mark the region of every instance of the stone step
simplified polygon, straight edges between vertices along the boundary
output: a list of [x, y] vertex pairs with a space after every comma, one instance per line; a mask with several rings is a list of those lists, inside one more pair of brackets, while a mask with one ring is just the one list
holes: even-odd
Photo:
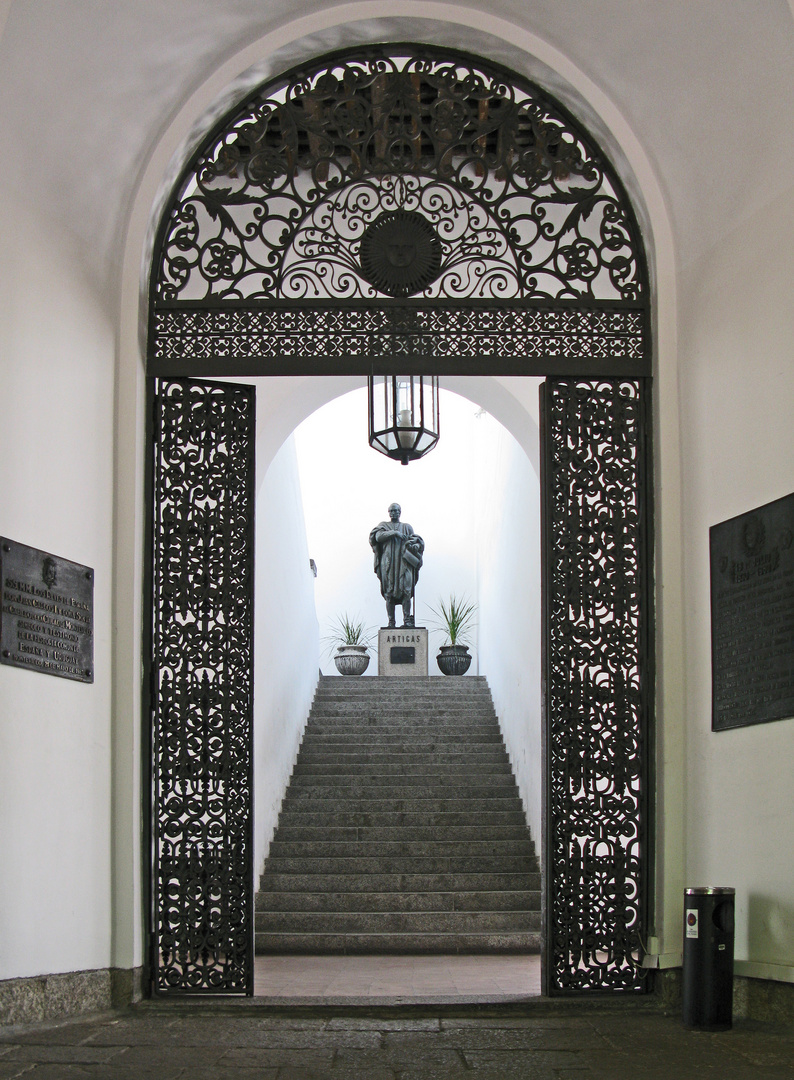
[[429, 912], [366, 912], [258, 911], [255, 918], [256, 933], [319, 934], [361, 934], [490, 933], [540, 931], [540, 912], [500, 911], [472, 911], [449, 910]]
[[440, 704], [432, 701], [413, 703], [406, 707], [399, 703], [385, 704], [370, 701], [340, 702], [314, 704], [309, 715], [309, 723], [325, 722], [329, 723], [340, 722], [349, 718], [351, 722], [362, 723], [373, 721], [384, 724], [414, 723], [418, 724], [437, 723], [441, 726], [462, 722], [487, 725], [498, 723], [496, 712], [490, 703], [457, 703]]
[[317, 694], [333, 693], [356, 694], [354, 693], [368, 694], [382, 692], [397, 694], [427, 691], [428, 687], [438, 694], [462, 694], [478, 691], [484, 691], [490, 694], [486, 676], [468, 675], [461, 678], [451, 678], [439, 675], [417, 676], [395, 676], [381, 677], [368, 675], [360, 679], [345, 678], [337, 675], [321, 676], [316, 689]]
[[357, 892], [335, 893], [299, 891], [261, 891], [257, 894], [256, 911], [370, 912], [449, 911], [540, 911], [540, 891], [518, 890], [423, 892]]
[[[323, 814], [325, 819], [340, 823], [338, 815], [363, 815], [369, 817], [385, 814], [417, 814], [424, 821], [432, 820], [434, 814], [468, 814], [469, 823], [477, 820], [478, 816], [494, 812], [495, 801], [502, 812], [515, 812], [524, 820], [520, 798], [485, 799], [431, 798], [421, 800], [413, 798], [403, 799], [345, 799], [337, 798], [292, 800], [289, 791], [282, 806], [282, 814], [297, 812]], [[369, 823], [364, 819], [363, 824]]]
[[[302, 746], [315, 748], [354, 747], [359, 746], [361, 750], [378, 750], [384, 747], [403, 747], [410, 746], [414, 752], [432, 752], [436, 747], [440, 750], [450, 750], [456, 747], [467, 747], [470, 742], [468, 735], [459, 731], [448, 734], [426, 734], [420, 737], [417, 733], [375, 733], [360, 731], [347, 733], [315, 734], [307, 729]], [[502, 738], [499, 732], [488, 733], [478, 732], [476, 739], [470, 741], [476, 746], [503, 746]]]
[[390, 842], [431, 840], [464, 842], [477, 841], [521, 841], [535, 849], [526, 826], [522, 824], [494, 826], [486, 825], [459, 825], [367, 826], [357, 825], [347, 827], [327, 824], [323, 823], [313, 826], [305, 826], [283, 823], [278, 826], [274, 839], [281, 842], [296, 841], [332, 842], [345, 841]]
[[495, 802], [517, 798], [515, 785], [493, 787], [479, 784], [474, 781], [465, 784], [459, 780], [454, 784], [446, 784], [442, 781], [432, 782], [429, 777], [427, 783], [423, 785], [366, 783], [361, 781], [351, 782], [345, 785], [291, 785], [284, 803], [330, 800], [335, 801], [384, 801], [393, 800], [427, 802], [440, 799], [447, 801], [464, 800]]
[[270, 846], [269, 858], [313, 858], [317, 857], [358, 859], [364, 857], [370, 857], [374, 859], [398, 858], [466, 858], [516, 856], [534, 857], [534, 853], [526, 839], [514, 840], [480, 840], [452, 841], [437, 839], [392, 841], [352, 840], [334, 841], [330, 840], [306, 841], [273, 839]]
[[426, 753], [402, 752], [396, 749], [389, 751], [372, 750], [362, 751], [355, 749], [348, 751], [339, 750], [327, 751], [302, 748], [297, 759], [299, 766], [318, 764], [391, 764], [400, 765], [421, 764], [431, 760], [434, 764], [471, 765], [487, 764], [489, 762], [500, 764], [510, 762], [507, 753], [503, 746], [487, 744], [479, 748], [471, 746], [454, 751], [437, 751], [429, 757]]
[[330, 953], [529, 952], [539, 949], [540, 885], [537, 860], [486, 680], [480, 677], [452, 680], [429, 678], [344, 680], [321, 678], [256, 898], [256, 947], [259, 952]]
[[518, 933], [450, 934], [285, 934], [258, 933], [255, 937], [256, 952], [260, 954], [297, 954], [306, 955], [329, 954], [343, 955], [359, 954], [363, 955], [470, 954], [535, 954], [540, 952], [541, 942], [540, 934], [535, 932]]
[[489, 805], [488, 809], [473, 809], [467, 805], [463, 809], [453, 810], [415, 811], [410, 808], [406, 810], [357, 810], [335, 812], [332, 819], [324, 812], [310, 806], [300, 805], [285, 811], [283, 807], [278, 827], [322, 827], [332, 820], [334, 827], [390, 828], [420, 826], [445, 828], [451, 826], [475, 827], [478, 822], [497, 828], [519, 825], [527, 828], [522, 808], [495, 810]]
[[500, 772], [459, 768], [454, 770], [428, 767], [424, 772], [393, 770], [387, 770], [382, 767], [377, 770], [371, 769], [351, 769], [327, 772], [317, 770], [307, 773], [294, 771], [292, 783], [296, 792], [309, 788], [318, 790], [329, 787], [352, 789], [356, 787], [378, 789], [382, 787], [395, 787], [395, 778], [399, 777], [406, 787], [423, 787], [428, 792], [442, 791], [449, 788], [469, 790], [472, 786], [482, 790], [509, 787], [515, 790], [515, 780], [509, 768]]
[[305, 892], [320, 893], [377, 892], [430, 893], [528, 890], [534, 892], [540, 890], [540, 874], [536, 869], [529, 873], [424, 873], [414, 874], [382, 872], [378, 870], [369, 874], [329, 873], [288, 873], [277, 871], [262, 873], [260, 880], [260, 891], [265, 892]]
[[468, 727], [459, 724], [451, 725], [447, 730], [434, 726], [404, 728], [392, 727], [375, 727], [367, 725], [341, 727], [341, 724], [335, 727], [323, 727], [317, 724], [307, 731], [304, 738], [321, 740], [340, 739], [349, 742], [357, 742], [376, 743], [380, 740], [399, 741], [401, 746], [411, 746], [414, 739], [422, 743], [437, 743], [443, 747], [445, 743], [454, 744], [462, 741], [478, 743], [486, 743], [503, 742], [498, 728]]
[[527, 873], [537, 870], [537, 862], [534, 857], [526, 855], [482, 856], [450, 856], [428, 857], [424, 856], [354, 857], [285, 857], [268, 855], [265, 865], [265, 877], [270, 873], [289, 874], [318, 874], [322, 875], [345, 874], [354, 875], [387, 874], [415, 875], [452, 874], [497, 874], [501, 875]]

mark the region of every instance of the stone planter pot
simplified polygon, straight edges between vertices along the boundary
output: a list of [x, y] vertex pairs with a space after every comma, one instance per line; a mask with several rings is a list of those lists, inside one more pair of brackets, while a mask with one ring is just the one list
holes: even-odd
[[335, 664], [341, 675], [350, 676], [361, 676], [368, 667], [370, 658], [365, 645], [344, 645], [338, 647], [334, 659]]
[[438, 666], [444, 675], [463, 675], [468, 669], [473, 659], [468, 652], [468, 645], [457, 645], [441, 646], [437, 659]]

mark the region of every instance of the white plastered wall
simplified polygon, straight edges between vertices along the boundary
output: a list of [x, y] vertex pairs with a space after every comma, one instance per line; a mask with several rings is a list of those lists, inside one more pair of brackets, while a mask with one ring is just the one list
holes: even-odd
[[314, 600], [314, 578], [310, 567], [300, 486], [293, 438], [287, 440], [266, 468], [261, 460], [256, 464], [264, 475], [258, 485], [256, 510], [254, 736], [255, 805], [254, 872], [259, 875], [276, 826], [281, 803], [292, 772], [318, 678], [319, 635]]
[[[250, 68], [260, 80], [305, 58], [360, 41], [416, 40], [434, 42], [490, 56], [546, 84], [595, 133], [617, 164], [638, 205], [654, 270], [656, 374], [656, 563], [660, 586], [657, 597], [657, 800], [655, 926], [662, 963], [680, 962], [681, 894], [683, 879], [683, 664], [681, 631], [680, 520], [680, 483], [674, 262], [668, 215], [656, 175], [636, 137], [613, 102], [560, 52], [519, 25], [495, 17], [492, 12], [413, 0], [367, 0], [316, 12], [293, 21], [253, 43], [211, 73], [156, 140], [130, 210], [123, 269], [117, 375], [116, 586], [114, 809], [114, 962], [122, 968], [140, 963], [142, 941], [137, 760], [130, 762], [140, 714], [140, 634], [143, 519], [142, 480], [144, 419], [140, 289], [156, 206], [162, 205], [163, 184], [205, 125], [199, 118], [216, 114], [219, 100], [229, 105], [251, 78], [240, 78]], [[339, 392], [316, 380], [300, 380], [311, 406], [304, 411], [294, 398], [273, 412], [274, 429], [283, 428], [285, 409], [295, 416], [282, 437], [305, 415]]]
[[540, 852], [541, 832], [541, 641], [540, 578], [540, 495], [538, 475], [516, 440], [503, 428], [484, 428], [483, 441], [489, 442], [487, 460], [495, 466], [477, 475], [476, 492], [481, 511], [477, 541], [479, 621], [479, 659], [481, 672], [487, 675], [505, 742], [532, 835]]
[[687, 885], [724, 885], [736, 887], [737, 928], [736, 941], [737, 972], [794, 982], [794, 877], [790, 867], [794, 844], [794, 719], [714, 733], [711, 729], [709, 578], [708, 527], [794, 491], [794, 363], [794, 223], [789, 192], [737, 229], [682, 277], [681, 328], [685, 514], [687, 702]]
[[44, 228], [21, 207], [0, 197], [0, 535], [94, 568], [94, 683], [86, 684], [29, 670], [0, 665], [0, 980], [48, 973], [109, 967], [111, 945], [111, 661], [113, 553], [113, 329], [98, 300], [82, 279], [79, 262], [50, 222]]

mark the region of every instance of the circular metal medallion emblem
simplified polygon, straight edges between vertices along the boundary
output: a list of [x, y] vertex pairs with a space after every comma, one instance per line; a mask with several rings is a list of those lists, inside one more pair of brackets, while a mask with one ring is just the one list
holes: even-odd
[[442, 246], [435, 229], [423, 215], [414, 211], [397, 210], [382, 213], [366, 229], [360, 242], [360, 261], [364, 277], [381, 292], [394, 297], [411, 295], [422, 291], [435, 280], [441, 268]]

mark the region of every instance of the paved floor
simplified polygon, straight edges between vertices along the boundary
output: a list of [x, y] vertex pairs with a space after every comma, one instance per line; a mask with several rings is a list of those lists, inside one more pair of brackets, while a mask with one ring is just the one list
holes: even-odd
[[271, 1003], [308, 1004], [342, 1004], [367, 1001], [392, 1004], [411, 1003], [510, 1002], [523, 1000], [540, 994], [540, 956], [505, 955], [492, 956], [442, 955], [438, 956], [257, 956], [255, 964], [255, 994]]
[[557, 1005], [538, 999], [525, 1006], [503, 1006], [484, 1015], [473, 1010], [375, 1009], [275, 1010], [254, 1002], [231, 1007], [208, 1001], [162, 1005], [146, 1004], [128, 1012], [36, 1030], [0, 1032], [0, 1078], [34, 1080], [343, 1080], [707, 1080], [791, 1080], [794, 1075], [794, 1033], [741, 1024], [725, 1034], [687, 1032], [676, 1017], [666, 1016], [632, 1002], [604, 1007], [573, 1002]]

